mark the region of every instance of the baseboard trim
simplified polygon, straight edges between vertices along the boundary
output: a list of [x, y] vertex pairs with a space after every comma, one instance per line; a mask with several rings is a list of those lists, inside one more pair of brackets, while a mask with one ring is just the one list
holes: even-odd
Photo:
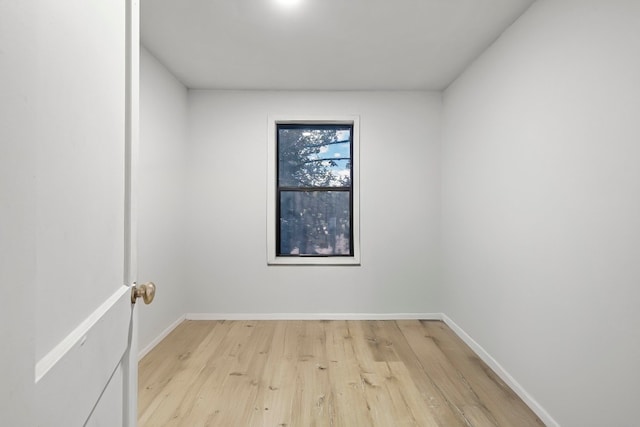
[[442, 320], [442, 313], [189, 313], [185, 315], [187, 320], [412, 320], [416, 319], [423, 320]]
[[186, 315], [183, 314], [176, 320], [164, 330], [153, 340], [138, 353], [138, 360], [141, 360], [145, 356], [155, 347], [176, 328], [180, 324], [186, 319]]
[[548, 427], [560, 427], [560, 424], [552, 418], [550, 414], [504, 369], [492, 356], [457, 324], [450, 318], [446, 314], [442, 314], [442, 321], [460, 338], [472, 349], [474, 353], [496, 373], [524, 402], [543, 422]]

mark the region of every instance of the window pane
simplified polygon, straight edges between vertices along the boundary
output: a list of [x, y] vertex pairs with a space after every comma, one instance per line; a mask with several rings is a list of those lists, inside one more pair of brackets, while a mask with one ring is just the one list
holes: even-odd
[[310, 125], [305, 127], [297, 125], [278, 125], [278, 185], [282, 187], [349, 187], [351, 183], [351, 127], [336, 125]]
[[282, 191], [280, 195], [280, 241], [277, 255], [352, 255], [350, 244], [350, 193], [345, 191]]

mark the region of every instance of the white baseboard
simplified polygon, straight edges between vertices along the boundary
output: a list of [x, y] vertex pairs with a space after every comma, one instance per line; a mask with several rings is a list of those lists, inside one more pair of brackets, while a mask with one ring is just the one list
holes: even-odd
[[186, 316], [182, 315], [164, 330], [153, 340], [138, 353], [138, 360], [140, 360], [147, 354], [177, 327], [181, 323], [185, 320]]
[[189, 313], [185, 315], [187, 320], [411, 320], [415, 319], [426, 320], [442, 320], [442, 313]]
[[496, 373], [524, 402], [543, 422], [548, 427], [560, 427], [559, 423], [555, 421], [545, 409], [491, 356], [491, 355], [460, 327], [451, 319], [446, 315], [442, 313], [442, 319], [453, 331], [459, 337], [472, 349], [474, 353]]

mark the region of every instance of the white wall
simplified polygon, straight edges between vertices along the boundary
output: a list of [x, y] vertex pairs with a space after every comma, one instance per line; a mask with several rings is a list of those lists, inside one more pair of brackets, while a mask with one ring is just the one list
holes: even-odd
[[480, 343], [562, 426], [636, 426], [640, 369], [640, 155], [640, 2], [619, 0], [538, 0], [516, 23], [445, 92], [442, 157], [443, 311]]
[[151, 306], [139, 308], [139, 336], [140, 350], [144, 350], [161, 332], [186, 312], [187, 291], [189, 287], [184, 274], [184, 262], [185, 256], [183, 244], [185, 202], [184, 197], [186, 184], [184, 178], [185, 157], [187, 136], [187, 89], [167, 71], [143, 46], [140, 61], [140, 145], [138, 225], [138, 282], [154, 281], [157, 286], [156, 298]]
[[35, 232], [36, 228], [35, 201], [36, 184], [35, 175], [36, 141], [34, 125], [36, 91], [33, 84], [36, 72], [36, 5], [31, 2], [1, 2], [0, 3], [0, 68], [2, 75], [0, 82], [0, 343], [0, 404], [1, 424], [11, 426], [34, 426], [35, 313], [33, 302], [36, 272]]
[[[190, 232], [188, 246], [192, 263], [189, 267], [192, 293], [188, 303], [190, 312], [215, 313], [418, 313], [440, 311], [436, 300], [439, 211], [439, 181], [438, 150], [441, 102], [440, 94], [411, 92], [260, 92], [190, 91], [189, 193]], [[361, 120], [361, 266], [337, 267], [318, 266], [314, 267], [266, 266], [267, 120], [269, 114], [316, 115], [359, 115]]]

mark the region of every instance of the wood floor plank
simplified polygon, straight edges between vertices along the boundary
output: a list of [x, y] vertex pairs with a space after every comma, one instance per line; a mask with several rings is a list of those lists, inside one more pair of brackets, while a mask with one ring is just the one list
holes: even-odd
[[[159, 392], [157, 390], [148, 404], [143, 408], [139, 407], [139, 425], [160, 426], [168, 423], [167, 419], [174, 415], [167, 412], [177, 407], [184, 392], [197, 377], [198, 370], [202, 363], [202, 359], [209, 357], [210, 353], [207, 348], [207, 344], [213, 340], [221, 339], [228, 329], [229, 325], [222, 322], [217, 322], [211, 325], [204, 339], [200, 341], [189, 357], [184, 360], [185, 363], [175, 365], [173, 371], [169, 374], [166, 382]], [[151, 368], [151, 364], [139, 366], [139, 378], [145, 378]], [[154, 349], [146, 357], [160, 359], [166, 354], [162, 352], [156, 354]], [[146, 399], [146, 385], [140, 381], [140, 386], [143, 391], [139, 396], [139, 401]], [[198, 323], [185, 322], [181, 325], [197, 325]]]
[[384, 361], [388, 362], [395, 361], [399, 361], [398, 356], [394, 350], [393, 343], [388, 334], [384, 333], [385, 325], [390, 322], [380, 321], [364, 321], [360, 323], [363, 329], [363, 333], [373, 358], [376, 361]]
[[382, 328], [378, 328], [378, 334], [383, 336], [391, 345], [398, 357], [404, 364], [418, 390], [420, 391], [424, 404], [430, 411], [440, 427], [468, 427], [468, 424], [464, 416], [454, 407], [450, 403], [444, 395], [438, 385], [428, 374], [423, 367], [421, 361], [411, 347], [406, 337], [402, 334], [398, 322], [385, 321]]
[[427, 335], [422, 324], [416, 320], [397, 321], [400, 329], [418, 358], [424, 371], [436, 385], [451, 408], [469, 425], [474, 426], [473, 421], [468, 418], [462, 408], [469, 406], [477, 407], [475, 412], [484, 412], [485, 418], [488, 422], [487, 426], [498, 426], [491, 413], [487, 410], [461, 374], [436, 344], [431, 337]]
[[380, 362], [376, 361], [376, 356], [381, 357], [377, 347], [371, 345], [371, 329], [369, 322], [353, 321], [349, 321], [348, 324], [355, 356], [360, 370], [360, 377], [369, 412], [374, 426], [385, 426], [392, 425], [398, 418], [388, 389], [385, 382], [384, 362]]
[[353, 337], [350, 332], [346, 321], [332, 321], [327, 324], [327, 348], [328, 372], [333, 394], [335, 398], [335, 408], [336, 416], [334, 425], [341, 426], [370, 426], [374, 425], [368, 406], [358, 363], [353, 347]]
[[432, 427], [539, 426], [543, 425], [518, 397], [485, 365], [479, 363], [477, 357], [443, 322], [397, 321], [233, 321], [199, 322], [190, 321], [182, 324], [140, 362], [139, 423], [141, 427], [267, 426], [292, 427], [322, 426], [367, 427], [411, 426]]
[[[205, 419], [217, 425], [240, 426], [248, 425], [255, 406], [261, 377], [268, 358], [268, 351], [271, 346], [275, 328], [275, 322], [256, 322], [245, 325], [246, 328], [251, 328], [251, 332], [240, 337], [228, 360], [229, 363], [218, 367], [219, 373], [208, 380], [205, 389], [217, 391], [204, 400], [200, 413], [184, 425], [198, 425], [199, 420]], [[221, 385], [220, 389], [215, 388], [216, 383]], [[226, 373], [225, 377], [219, 380]]]
[[439, 426], [441, 425], [437, 418], [436, 414], [427, 406], [411, 375], [403, 362], [388, 362], [389, 374], [388, 381], [392, 396], [398, 396], [401, 398], [400, 402], [404, 404], [403, 410], [411, 415], [411, 425], [424, 426]]
[[290, 425], [291, 403], [290, 397], [293, 393], [294, 374], [295, 368], [290, 358], [286, 357], [285, 347], [286, 343], [287, 322], [277, 320], [274, 324], [274, 331], [271, 346], [268, 350], [268, 356], [259, 380], [258, 388], [254, 401], [254, 406], [248, 421], [246, 425], [254, 427]]
[[330, 426], [334, 415], [333, 398], [327, 368], [326, 345], [326, 338], [324, 328], [324, 322], [304, 322], [303, 329], [298, 350], [299, 357], [296, 366], [296, 390], [293, 404], [292, 425], [303, 425]]
[[153, 349], [153, 353], [146, 356], [139, 362], [139, 387], [145, 387], [144, 393], [141, 389], [138, 393], [140, 397], [138, 405], [140, 413], [144, 412], [172, 378], [174, 373], [180, 370], [188, 363], [194, 352], [218, 321], [184, 321], [179, 325]]
[[211, 395], [215, 396], [214, 389], [222, 384], [227, 377], [223, 374], [230, 371], [226, 368], [234, 363], [237, 347], [251, 331], [246, 327], [249, 322], [222, 322], [217, 324], [201, 344], [187, 367], [176, 374], [160, 396], [143, 416], [140, 425], [159, 426], [189, 426], [192, 419], [200, 420], [200, 415], [204, 407], [208, 413], [216, 414], [217, 407]]
[[471, 388], [499, 425], [515, 424], [522, 427], [537, 426], [544, 426], [542, 422], [506, 384], [457, 336], [443, 322], [421, 321], [426, 334], [432, 338], [451, 363], [459, 371]]
[[256, 380], [249, 376], [249, 366], [252, 362], [254, 356], [262, 361], [264, 356], [259, 354], [268, 343], [269, 338], [262, 335], [266, 333], [267, 325], [262, 322], [240, 322], [235, 329], [230, 330], [226, 342], [220, 343], [219, 356], [213, 358], [208, 362], [210, 369], [203, 373], [204, 380], [195, 388], [197, 403], [193, 405], [191, 413], [183, 419], [180, 425], [185, 427], [199, 425], [240, 425], [241, 420], [247, 416], [247, 407], [251, 404], [248, 400], [255, 389]]

